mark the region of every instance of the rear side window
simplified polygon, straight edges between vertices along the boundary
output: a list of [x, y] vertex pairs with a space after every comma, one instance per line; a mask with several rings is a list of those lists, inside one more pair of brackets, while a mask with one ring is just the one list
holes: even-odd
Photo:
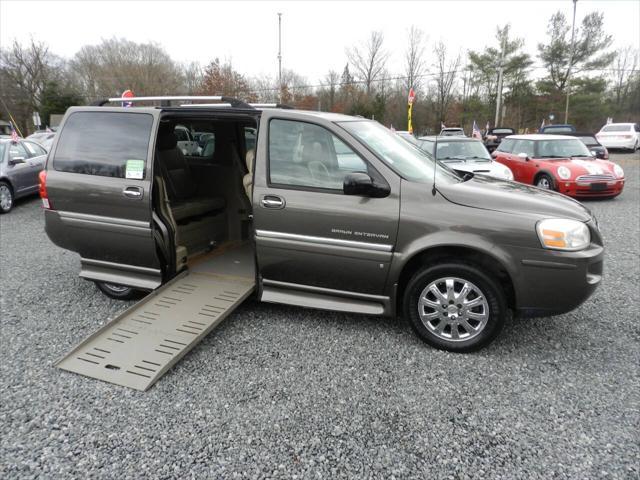
[[34, 143], [25, 141], [26, 142], [23, 142], [31, 157], [46, 155], [46, 150], [39, 145], [38, 145]]
[[627, 132], [632, 130], [632, 129], [631, 125], [608, 125], [604, 127], [603, 127], [601, 131], [604, 132]]
[[141, 162], [146, 163], [153, 120], [153, 116], [148, 114], [120, 113], [116, 112], [74, 112], [67, 120], [60, 136], [53, 161], [53, 168], [59, 171], [120, 178], [143, 178], [138, 176], [127, 175], [127, 169], [139, 172]]

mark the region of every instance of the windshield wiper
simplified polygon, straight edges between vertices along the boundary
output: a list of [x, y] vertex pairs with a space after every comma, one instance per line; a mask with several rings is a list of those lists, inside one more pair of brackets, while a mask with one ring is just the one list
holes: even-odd
[[438, 161], [460, 161], [464, 162], [466, 158], [462, 157], [440, 157], [439, 156]]
[[477, 156], [467, 156], [469, 157], [465, 157], [465, 159], [472, 160], [479, 160], [490, 161], [491, 159], [489, 158]]

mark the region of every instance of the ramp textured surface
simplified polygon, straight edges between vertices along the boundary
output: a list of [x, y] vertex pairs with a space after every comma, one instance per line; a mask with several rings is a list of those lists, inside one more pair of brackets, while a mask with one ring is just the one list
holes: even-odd
[[203, 259], [187, 272], [153, 292], [85, 340], [56, 364], [58, 368], [139, 390], [146, 390], [251, 294], [255, 286], [255, 270], [253, 250], [248, 244], [225, 251], [216, 257]]

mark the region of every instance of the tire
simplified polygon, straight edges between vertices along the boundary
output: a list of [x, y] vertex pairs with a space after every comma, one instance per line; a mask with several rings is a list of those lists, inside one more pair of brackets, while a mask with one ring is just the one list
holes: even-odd
[[[498, 334], [504, 325], [507, 314], [507, 305], [505, 296], [501, 287], [490, 275], [484, 273], [474, 266], [451, 259], [444, 263], [420, 270], [410, 279], [404, 294], [404, 316], [421, 339], [433, 347], [446, 351], [463, 353], [477, 350], [489, 344]], [[465, 300], [475, 304], [465, 310], [464, 306]], [[443, 294], [440, 298], [434, 294], [434, 287]], [[466, 284], [467, 292], [462, 296]], [[449, 287], [453, 286], [452, 295]]]
[[141, 298], [144, 294], [144, 292], [133, 288], [107, 282], [100, 282], [96, 281], [95, 283], [98, 289], [107, 296], [113, 299], [120, 300], [131, 300]]
[[555, 190], [555, 183], [553, 179], [549, 174], [543, 173], [538, 176], [536, 180], [535, 185], [536, 187], [549, 190]]
[[13, 191], [11, 187], [8, 183], [4, 181], [0, 181], [0, 213], [8, 213], [13, 208], [14, 202], [14, 196]]

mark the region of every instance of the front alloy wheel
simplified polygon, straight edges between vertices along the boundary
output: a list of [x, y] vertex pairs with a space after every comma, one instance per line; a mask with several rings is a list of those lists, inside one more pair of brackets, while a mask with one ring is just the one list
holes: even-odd
[[14, 201], [13, 193], [10, 186], [5, 182], [0, 182], [0, 213], [8, 213], [12, 209]]
[[491, 342], [501, 330], [507, 315], [507, 308], [505, 295], [500, 285], [491, 274], [472, 265], [453, 260], [449, 262], [426, 268], [417, 272], [406, 287], [404, 298], [404, 314], [419, 337], [427, 343], [439, 349], [457, 352], [466, 352], [479, 349]]
[[443, 340], [457, 342], [471, 339], [479, 334], [485, 327], [489, 317], [489, 309], [486, 297], [476, 285], [466, 280], [455, 277], [444, 277], [433, 281], [421, 292], [418, 303], [418, 313], [423, 324], [428, 329], [437, 337]]

